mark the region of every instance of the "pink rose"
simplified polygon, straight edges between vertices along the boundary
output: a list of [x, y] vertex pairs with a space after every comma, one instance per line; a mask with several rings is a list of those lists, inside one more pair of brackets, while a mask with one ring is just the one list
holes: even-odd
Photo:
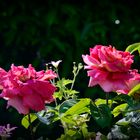
[[[130, 69], [133, 62], [133, 57], [129, 52], [125, 52], [117, 50], [114, 47], [110, 46], [109, 47], [100, 45], [96, 45], [94, 48], [90, 48], [90, 55], [82, 55], [84, 61], [87, 65], [86, 64], [85, 69], [89, 69], [88, 72], [88, 76], [90, 76], [89, 86], [94, 86], [98, 84], [100, 85], [102, 89], [106, 92], [117, 91], [117, 92], [120, 91], [123, 93], [127, 93], [125, 92], [128, 91], [130, 84], [129, 84], [131, 80], [129, 79], [134, 79], [135, 75], [133, 71], [131, 70]], [[137, 77], [139, 77], [139, 78], [136, 78], [140, 80], [140, 75], [138, 73]]]
[[140, 75], [137, 70], [131, 70], [130, 73], [132, 75], [132, 79], [131, 77], [130, 79], [126, 81], [127, 87], [126, 89], [122, 90], [118, 90], [118, 92], [123, 93], [127, 93], [138, 84], [140, 83]]
[[14, 66], [12, 63], [11, 68], [8, 72], [7, 72], [2, 69], [0, 69], [0, 84], [2, 87], [2, 94], [1, 92], [0, 97], [2, 97], [7, 100], [8, 100], [8, 106], [11, 106], [17, 109], [19, 113], [26, 114], [27, 114], [31, 111], [29, 110], [39, 111], [43, 110], [45, 107], [45, 103], [54, 101], [53, 100], [53, 93], [54, 93], [56, 89], [57, 88], [48, 81], [51, 79], [53, 79], [57, 77], [57, 75], [51, 70], [46, 71], [46, 72], [42, 70], [43, 71], [36, 72], [36, 71], [30, 64], [28, 68], [24, 68], [23, 66]]
[[0, 83], [0, 90], [4, 89], [3, 88], [2, 84], [3, 85], [4, 84], [3, 80], [4, 82], [7, 78], [7, 73], [4, 69], [0, 68], [0, 80], [1, 78]]

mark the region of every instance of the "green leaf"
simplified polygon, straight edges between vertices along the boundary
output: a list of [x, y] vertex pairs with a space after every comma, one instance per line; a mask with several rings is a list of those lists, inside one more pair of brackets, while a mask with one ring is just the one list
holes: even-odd
[[60, 92], [56, 92], [53, 94], [54, 98], [59, 98], [57, 99], [62, 100], [63, 96], [62, 92], [58, 91]]
[[70, 136], [72, 136], [76, 134], [76, 131], [75, 130], [71, 130], [71, 129], [67, 131], [67, 134]]
[[81, 129], [83, 127], [87, 127], [87, 126], [86, 122], [89, 121], [88, 114], [85, 113], [80, 115], [78, 114], [76, 114], [64, 116], [61, 117], [62, 122], [64, 122], [68, 124], [66, 125], [70, 127], [68, 128], [77, 129], [77, 131], [79, 127]]
[[47, 107], [47, 111], [43, 110], [37, 113], [36, 114], [36, 115], [41, 122], [47, 125], [48, 125], [58, 120], [59, 120], [58, 114], [56, 110], [54, 109], [56, 108], [51, 107]]
[[121, 101], [125, 102], [131, 106], [133, 106], [133, 100], [129, 95], [125, 94], [120, 94], [118, 95], [111, 100], [116, 101]]
[[88, 135], [88, 131], [86, 123], [84, 123], [81, 128], [82, 133], [84, 138], [88, 137], [89, 133]]
[[76, 124], [76, 122], [74, 121], [72, 116], [64, 116], [62, 117], [61, 118], [62, 122], [64, 122], [68, 124], [69, 125], [75, 126]]
[[116, 123], [117, 125], [128, 126], [130, 124], [130, 120], [126, 120], [126, 118], [123, 118], [117, 122]]
[[128, 111], [128, 112], [135, 111], [140, 111], [140, 103], [138, 102], [136, 102], [132, 105], [134, 106], [129, 106]]
[[110, 108], [109, 109], [108, 105], [104, 104], [100, 104], [99, 106], [93, 105], [95, 104], [90, 104], [90, 108], [91, 114], [94, 119], [97, 123], [99, 125], [101, 125], [99, 126], [103, 128], [109, 126], [110, 126], [112, 118]]
[[[68, 115], [79, 114], [87, 112], [89, 113], [90, 111], [88, 106], [89, 106], [91, 100], [87, 98], [83, 98], [85, 99], [80, 99], [80, 101], [67, 110], [63, 115], [65, 116]], [[65, 106], [65, 104], [63, 104], [63, 109]], [[60, 107], [60, 112], [62, 112], [61, 109]]]
[[124, 117], [117, 122], [116, 123], [117, 125], [126, 126], [130, 125], [131, 124], [132, 126], [133, 123], [140, 124], [140, 113], [139, 112], [135, 112], [131, 111], [131, 112], [126, 113], [125, 117]]
[[136, 97], [134, 98], [139, 99], [140, 97], [140, 84], [137, 84], [136, 86], [129, 91], [128, 95], [131, 96]]
[[130, 45], [126, 48], [125, 52], [126, 51], [127, 51], [131, 53], [131, 54], [136, 51], [138, 51], [140, 55], [140, 43], [135, 43]]
[[60, 115], [64, 113], [70, 108], [75, 105], [78, 101], [79, 100], [70, 99], [65, 101], [60, 105], [59, 112]]
[[66, 135], [62, 134], [60, 138], [56, 139], [59, 140], [71, 140], [71, 137], [68, 135]]
[[72, 83], [73, 81], [74, 80], [66, 79], [63, 78], [62, 80], [63, 82], [64, 87], [65, 86]]
[[128, 106], [128, 104], [126, 103], [119, 105], [113, 109], [112, 113], [114, 116], [115, 117], [119, 115], [119, 114], [124, 112]]
[[27, 129], [29, 126], [30, 125], [29, 120], [29, 116], [30, 114], [30, 119], [31, 123], [35, 121], [37, 118], [37, 116], [35, 114], [31, 113], [27, 115], [22, 118], [21, 124]]
[[[124, 130], [124, 128], [128, 128], [125, 130], [129, 130], [129, 136], [136, 136], [137, 134], [137, 137], [140, 137], [140, 132], [139, 134], [140, 130], [140, 112], [136, 112], [135, 111], [131, 112], [128, 112], [125, 117], [119, 120], [116, 124], [122, 127], [123, 129]], [[126, 132], [126, 131], [122, 131], [125, 132]]]
[[73, 95], [79, 93], [79, 92], [75, 90], [71, 90], [68, 89], [64, 91], [69, 95]]
[[[106, 100], [104, 99], [97, 99], [95, 102], [96, 106], [100, 105], [101, 104], [106, 104]], [[112, 102], [112, 100], [108, 100], [108, 103], [111, 104]]]
[[69, 129], [71, 130], [67, 130], [64, 135], [63, 133], [60, 138], [56, 139], [59, 140], [81, 140], [82, 136], [81, 135], [78, 131], [73, 130]]
[[69, 79], [62, 78], [62, 79], [57, 82], [57, 86], [61, 88], [63, 86], [65, 86], [72, 83], [73, 81]]

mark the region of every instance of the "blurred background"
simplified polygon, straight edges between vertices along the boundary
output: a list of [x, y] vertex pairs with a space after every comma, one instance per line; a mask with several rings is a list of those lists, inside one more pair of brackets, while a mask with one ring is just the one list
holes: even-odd
[[[73, 61], [78, 62], [76, 63], [83, 62], [81, 56], [83, 54], [89, 53], [89, 48], [97, 44], [108, 45], [114, 46], [118, 49], [123, 50], [129, 45], [140, 41], [140, 24], [139, 11], [140, 1], [131, 1], [123, 0], [119, 1], [103, 0], [102, 1], [96, 0], [48, 0], [32, 1], [26, 0], [22, 1], [12, 0], [14, 1], [7, 0], [1, 1], [0, 8], [0, 67], [8, 70], [11, 64], [28, 66], [28, 64], [32, 64], [37, 70], [45, 69], [45, 64], [51, 61], [64, 60], [60, 65], [59, 73], [61, 77], [71, 78], [72, 74]], [[86, 75], [86, 71], [82, 70], [78, 77], [76, 82], [75, 89], [80, 90], [80, 97], [86, 97], [95, 98], [104, 96], [104, 94], [99, 87], [93, 88], [87, 88], [89, 79]], [[15, 110], [11, 108], [6, 111], [6, 102], [2, 100], [0, 102], [0, 112], [2, 112], [0, 116], [0, 120], [1, 124], [7, 123], [9, 122], [20, 127], [20, 122], [17, 118], [21, 117]], [[26, 133], [26, 130], [21, 127], [21, 129], [17, 131], [16, 135], [24, 135], [24, 133], [20, 133], [22, 129]], [[53, 131], [53, 126], [48, 126], [51, 130]], [[53, 133], [47, 132], [49, 136]]]

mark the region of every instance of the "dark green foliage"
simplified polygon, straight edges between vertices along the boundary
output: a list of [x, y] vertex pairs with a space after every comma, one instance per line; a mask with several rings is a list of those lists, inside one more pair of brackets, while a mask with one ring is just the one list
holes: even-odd
[[111, 124], [112, 117], [110, 109], [108, 106], [109, 105], [103, 104], [101, 104], [98, 106], [91, 104], [90, 106], [91, 114], [94, 119], [101, 128], [109, 127]]
[[[12, 63], [28, 65], [26, 64], [31, 63], [36, 66], [41, 67], [45, 63], [53, 59], [55, 60], [60, 59], [65, 60], [64, 65], [64, 69], [70, 67], [72, 61], [81, 61], [81, 54], [87, 52], [89, 47], [96, 44], [102, 44], [106, 45], [111, 44], [119, 48], [123, 49], [129, 44], [139, 41], [139, 22], [140, 22], [137, 16], [138, 14], [138, 8], [130, 9], [132, 5], [137, 6], [137, 4], [130, 3], [121, 2], [112, 2], [108, 0], [104, 1], [75, 1], [65, 1], [61, 0], [57, 1], [45, 0], [40, 2], [24, 1], [15, 1], [16, 3], [8, 1], [4, 1], [1, 3], [0, 24], [0, 40], [1, 44], [0, 59], [0, 65], [7, 67]], [[116, 20], [120, 20], [120, 24], [115, 24]], [[69, 69], [67, 73], [68, 75]]]

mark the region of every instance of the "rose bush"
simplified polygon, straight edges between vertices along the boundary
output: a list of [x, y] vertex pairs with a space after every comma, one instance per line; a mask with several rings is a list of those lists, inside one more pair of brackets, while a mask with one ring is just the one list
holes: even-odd
[[[131, 88], [137, 84], [140, 80], [140, 75], [135, 71], [137, 70], [131, 70], [131, 65], [133, 62], [133, 54], [132, 56], [129, 52], [125, 52], [117, 50], [113, 47], [111, 46], [107, 46], [97, 45], [93, 48], [90, 48], [90, 55], [82, 55], [84, 61], [87, 65], [86, 64], [85, 69], [88, 69], [88, 76], [90, 76], [89, 86], [94, 86], [98, 84], [100, 85], [105, 92], [109, 92], [114, 91], [118, 92], [127, 93], [130, 89], [130, 84], [131, 86]], [[132, 85], [132, 81], [135, 81], [133, 84]], [[136, 81], [134, 79], [138, 79]]]
[[53, 84], [51, 84], [49, 80], [56, 78], [57, 76], [52, 70], [42, 71], [37, 72], [30, 64], [28, 68], [24, 68], [23, 66], [14, 66], [12, 63], [11, 68], [8, 72], [7, 72], [1, 68], [0, 73], [1, 77], [0, 80], [0, 84], [2, 88], [2, 92], [0, 96], [1, 97], [7, 100], [8, 100], [8, 106], [11, 106], [17, 109], [19, 113], [26, 114], [27, 114], [31, 111], [29, 110], [39, 111], [43, 110], [45, 107], [45, 103], [47, 102], [51, 102], [54, 100], [53, 97], [53, 93], [55, 92], [56, 88]]
[[[97, 45], [90, 49], [90, 55], [81, 55], [86, 64], [85, 69], [87, 69], [89, 78], [90, 76], [89, 86], [100, 85], [104, 92], [111, 92], [114, 94], [103, 94], [102, 98], [97, 97], [94, 99], [78, 96], [78, 91], [74, 90], [76, 77], [78, 76], [79, 72], [84, 66], [80, 63], [78, 65], [74, 62], [72, 71], [73, 75], [71, 79], [61, 78], [59, 74], [59, 65], [62, 61], [60, 60], [56, 62], [52, 61], [46, 65], [46, 70], [36, 71], [34, 67], [31, 64], [26, 68], [22, 66], [17, 66], [11, 65], [11, 68], [8, 72], [1, 68], [0, 69], [0, 88], [2, 92], [0, 97], [8, 101], [7, 106], [12, 106], [24, 117], [20, 120], [22, 125], [30, 131], [29, 140], [53, 139], [62, 140], [90, 140], [94, 139], [105, 140], [111, 140], [115, 139], [120, 140], [139, 139], [140, 137], [140, 87], [140, 75], [138, 69], [132, 69], [132, 63], [134, 63], [134, 56], [130, 54], [136, 51], [140, 54], [140, 43], [129, 45], [125, 51], [120, 51], [111, 46], [107, 46]], [[50, 131], [54, 135], [48, 136], [36, 133], [42, 124], [51, 125], [50, 129], [54, 125], [54, 130], [56, 130], [56, 127], [60, 129], [60, 133], [55, 137], [56, 131]], [[10, 127], [9, 121], [7, 127], [5, 125], [1, 125], [1, 138], [5, 139], [11, 136], [12, 137], [11, 131], [17, 131], [19, 127]], [[48, 134], [45, 129], [43, 132]], [[52, 102], [52, 104], [47, 104]]]

